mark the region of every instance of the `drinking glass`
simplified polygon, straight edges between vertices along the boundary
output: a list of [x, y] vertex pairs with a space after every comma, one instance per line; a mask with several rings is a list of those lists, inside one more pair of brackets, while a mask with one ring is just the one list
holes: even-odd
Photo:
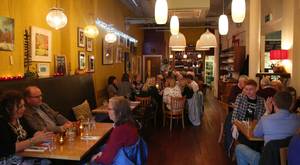
[[76, 128], [72, 127], [68, 129], [67, 130], [66, 134], [68, 141], [74, 141], [76, 136]]
[[51, 152], [56, 149], [57, 136], [55, 134], [50, 140], [49, 142], [48, 149], [50, 152]]
[[83, 136], [88, 136], [90, 132], [90, 120], [89, 119], [85, 119], [82, 124], [83, 126]]
[[89, 121], [90, 122], [89, 125], [90, 123], [90, 128], [91, 130], [95, 130], [96, 128], [96, 123], [95, 118], [96, 117], [92, 116]]

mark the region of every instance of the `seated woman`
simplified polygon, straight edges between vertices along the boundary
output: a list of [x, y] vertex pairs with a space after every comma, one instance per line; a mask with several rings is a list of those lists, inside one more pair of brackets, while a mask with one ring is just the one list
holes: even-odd
[[171, 97], [182, 97], [181, 91], [179, 87], [176, 84], [176, 82], [174, 78], [168, 78], [167, 83], [168, 81], [169, 86], [164, 89], [163, 94], [163, 102], [167, 104], [166, 105], [168, 109], [171, 109]]
[[131, 83], [129, 82], [130, 78], [128, 74], [126, 73], [125, 72], [122, 76], [121, 83], [119, 84], [118, 93], [119, 96], [123, 96], [129, 98], [131, 97], [133, 91], [133, 87]]
[[107, 86], [108, 97], [110, 98], [117, 95], [118, 94], [117, 79], [115, 76], [110, 76], [108, 79], [108, 88]]
[[109, 106], [108, 104], [109, 112], [108, 110], [110, 119], [114, 122], [114, 127], [107, 142], [102, 151], [97, 154], [93, 156], [91, 162], [97, 164], [102, 164], [106, 165], [110, 164], [114, 164], [114, 162], [117, 158], [116, 156], [120, 150], [124, 147], [126, 147], [134, 145], [138, 140], [139, 139], [138, 134], [138, 130], [135, 122], [132, 116], [128, 101], [125, 98], [121, 97], [112, 97], [109, 101]]
[[152, 103], [153, 103], [155, 108], [158, 109], [156, 108], [160, 107], [162, 100], [162, 96], [160, 95], [158, 90], [156, 86], [155, 87], [156, 83], [155, 77], [150, 77], [149, 79], [148, 77], [142, 89], [142, 91], [139, 96], [145, 97], [147, 96], [151, 96]]
[[[1, 95], [0, 100], [0, 128], [1, 132], [0, 141], [0, 164], [33, 164], [35, 160], [25, 160], [21, 157], [15, 155], [16, 152], [19, 152], [37, 143], [44, 141], [50, 140], [54, 133], [40, 131], [36, 132], [31, 138], [28, 138], [30, 133], [23, 128], [27, 127], [21, 118], [25, 110], [23, 97], [19, 92], [15, 91], [7, 91]], [[50, 164], [49, 160], [44, 160], [39, 164]]]

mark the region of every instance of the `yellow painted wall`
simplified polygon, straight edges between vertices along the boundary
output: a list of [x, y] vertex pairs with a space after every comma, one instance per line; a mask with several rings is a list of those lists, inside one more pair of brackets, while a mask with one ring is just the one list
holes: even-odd
[[[105, 31], [100, 28], [100, 34], [94, 41], [93, 52], [88, 52], [83, 48], [77, 48], [77, 27], [84, 27], [88, 24], [93, 23], [93, 18], [99, 18], [104, 21], [111, 24], [116, 28], [121, 31], [132, 36], [138, 40], [138, 44], [137, 55], [141, 55], [143, 39], [143, 31], [137, 27], [133, 26], [130, 26], [128, 31], [126, 31], [124, 22], [125, 16], [132, 16], [129, 10], [121, 4], [119, 0], [59, 0], [58, 2], [59, 6], [63, 8], [68, 18], [68, 22], [67, 26], [59, 30], [54, 30], [48, 26], [45, 19], [49, 9], [55, 5], [56, 0], [1, 0], [0, 11], [0, 15], [13, 17], [15, 20], [15, 50], [11, 52], [0, 51], [0, 76], [24, 74], [23, 36], [24, 30], [30, 26], [35, 26], [50, 30], [52, 33], [52, 61], [50, 67], [51, 74], [54, 74], [54, 55], [63, 54], [67, 56], [67, 62], [71, 69], [71, 74], [73, 74], [78, 67], [78, 51], [86, 51], [86, 56], [91, 54], [95, 56], [95, 72], [94, 74], [95, 90], [98, 103], [99, 103], [99, 95], [101, 89], [105, 88], [107, 79], [110, 75], [114, 75], [120, 78], [123, 72], [124, 68], [123, 64], [106, 65], [102, 65], [102, 40], [105, 35]], [[9, 56], [12, 55], [14, 59], [14, 65], [9, 65]]]

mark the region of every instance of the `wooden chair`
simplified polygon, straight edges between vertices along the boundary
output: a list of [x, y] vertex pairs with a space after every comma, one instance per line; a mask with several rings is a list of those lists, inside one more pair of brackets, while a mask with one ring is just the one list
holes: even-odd
[[288, 149], [287, 147], [282, 147], [284, 148], [280, 148], [280, 164], [282, 165], [286, 165], [287, 163]]
[[172, 131], [172, 120], [175, 119], [181, 119], [182, 121], [182, 126], [184, 129], [184, 113], [185, 101], [185, 97], [171, 97], [171, 109], [165, 108], [163, 114], [164, 114], [163, 121], [163, 126], [165, 126], [165, 122], [166, 118], [169, 118], [170, 120], [170, 131]]
[[154, 126], [156, 126], [156, 109], [153, 109], [153, 107], [151, 107], [151, 96], [147, 96], [149, 97], [136, 97], [136, 101], [140, 101], [142, 103], [140, 103], [136, 117], [141, 120], [142, 120], [143, 125], [144, 123], [145, 125], [147, 121], [151, 119], [154, 119]]
[[[224, 121], [221, 121], [220, 128], [219, 138], [218, 139], [218, 143], [221, 143], [224, 133]], [[226, 116], [228, 113], [228, 104], [224, 102], [220, 101], [219, 103], [220, 103], [222, 110], [226, 111]], [[225, 120], [224, 116], [221, 120]]]

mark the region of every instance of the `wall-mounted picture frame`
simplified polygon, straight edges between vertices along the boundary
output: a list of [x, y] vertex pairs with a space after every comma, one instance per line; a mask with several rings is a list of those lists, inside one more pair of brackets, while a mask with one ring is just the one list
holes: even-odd
[[50, 75], [50, 64], [48, 63], [37, 63], [37, 72], [39, 77], [49, 77]]
[[106, 42], [104, 41], [106, 40], [102, 40], [102, 64], [105, 65], [110, 65], [114, 63], [113, 58], [114, 60], [114, 55], [115, 51], [114, 48], [114, 44], [110, 44]]
[[14, 49], [14, 19], [9, 17], [0, 16], [0, 51], [13, 51]]
[[78, 54], [78, 64], [79, 68], [78, 66], [79, 70], [84, 70], [86, 67], [86, 63], [85, 52], [81, 51], [79, 51]]
[[123, 54], [122, 49], [121, 47], [117, 47], [116, 49], [115, 58], [115, 63], [122, 63]]
[[93, 39], [89, 38], [86, 38], [86, 51], [91, 52], [93, 51]]
[[64, 55], [56, 55], [55, 58], [55, 73], [62, 74], [60, 75], [64, 75], [66, 74], [67, 66], [66, 56]]
[[32, 61], [49, 62], [51, 62], [52, 58], [51, 46], [52, 40], [52, 35], [51, 31], [37, 27], [33, 26], [31, 28], [31, 47], [32, 57]]
[[94, 72], [95, 70], [95, 59], [94, 55], [89, 55], [88, 58], [88, 71], [90, 72]]
[[85, 47], [86, 43], [86, 38], [84, 34], [84, 29], [79, 27], [77, 29], [77, 46], [83, 48]]

